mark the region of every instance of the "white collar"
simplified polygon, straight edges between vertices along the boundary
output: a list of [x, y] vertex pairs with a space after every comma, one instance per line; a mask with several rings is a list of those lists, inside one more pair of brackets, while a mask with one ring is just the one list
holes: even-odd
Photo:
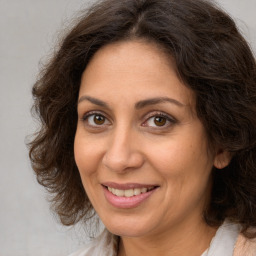
[[234, 249], [240, 230], [240, 225], [232, 223], [228, 221], [225, 221], [219, 228], [216, 233], [216, 234], [213, 238], [207, 251], [206, 251], [200, 256], [232, 256], [233, 254]]

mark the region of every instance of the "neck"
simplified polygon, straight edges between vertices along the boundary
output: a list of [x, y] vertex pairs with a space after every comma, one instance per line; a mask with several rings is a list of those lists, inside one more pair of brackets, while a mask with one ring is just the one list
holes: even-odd
[[189, 225], [183, 224], [175, 226], [170, 230], [165, 231], [158, 234], [154, 234], [142, 237], [120, 237], [119, 251], [118, 256], [135, 256], [144, 255], [151, 256], [155, 255], [168, 256], [199, 256], [209, 247], [210, 243], [216, 232], [217, 228], [210, 227], [202, 221], [199, 223], [193, 222], [195, 223]]

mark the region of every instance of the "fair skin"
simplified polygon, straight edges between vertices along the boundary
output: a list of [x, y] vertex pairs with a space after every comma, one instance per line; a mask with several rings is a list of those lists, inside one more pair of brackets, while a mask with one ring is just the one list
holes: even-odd
[[195, 97], [192, 91], [181, 82], [177, 75], [173, 64], [169, 57], [154, 44], [141, 41], [128, 41], [108, 45], [100, 49], [93, 57], [83, 74], [79, 93], [78, 106], [78, 121], [74, 147], [75, 158], [84, 187], [94, 208], [109, 231], [120, 236], [119, 256], [155, 255], [170, 256], [199, 256], [207, 249], [217, 229], [209, 227], [203, 220], [202, 213], [208, 201], [211, 187], [211, 170], [214, 165], [218, 168], [222, 168], [228, 164], [228, 158], [223, 151], [217, 149], [215, 154], [210, 150], [205, 130], [195, 111]]

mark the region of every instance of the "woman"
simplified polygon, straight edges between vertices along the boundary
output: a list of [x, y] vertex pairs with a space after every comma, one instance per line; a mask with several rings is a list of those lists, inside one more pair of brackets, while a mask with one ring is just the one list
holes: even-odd
[[83, 219], [88, 220], [96, 212], [106, 227], [105, 231], [93, 242], [72, 256], [92, 255], [162, 255], [183, 256], [256, 255], [256, 248], [253, 240], [256, 236], [256, 127], [256, 66], [254, 58], [247, 44], [228, 15], [207, 1], [197, 0], [105, 0], [92, 7], [64, 39], [59, 49], [34, 86], [35, 109], [42, 123], [41, 129], [31, 144], [30, 157], [39, 182], [53, 194], [53, 205], [63, 224], [71, 225]]

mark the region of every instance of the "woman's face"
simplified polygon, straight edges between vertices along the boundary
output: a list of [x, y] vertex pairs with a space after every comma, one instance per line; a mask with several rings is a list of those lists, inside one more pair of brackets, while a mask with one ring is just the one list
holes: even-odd
[[74, 147], [75, 158], [83, 184], [93, 206], [103, 222], [112, 233], [124, 236], [136, 237], [157, 234], [178, 226], [195, 222], [202, 221], [202, 211], [209, 197], [211, 182], [210, 174], [216, 157], [209, 150], [205, 129], [195, 113], [195, 98], [191, 90], [182, 83], [177, 76], [173, 63], [156, 45], [137, 41], [127, 41], [108, 45], [99, 50], [94, 56], [84, 72], [82, 77], [78, 103], [78, 121]]

